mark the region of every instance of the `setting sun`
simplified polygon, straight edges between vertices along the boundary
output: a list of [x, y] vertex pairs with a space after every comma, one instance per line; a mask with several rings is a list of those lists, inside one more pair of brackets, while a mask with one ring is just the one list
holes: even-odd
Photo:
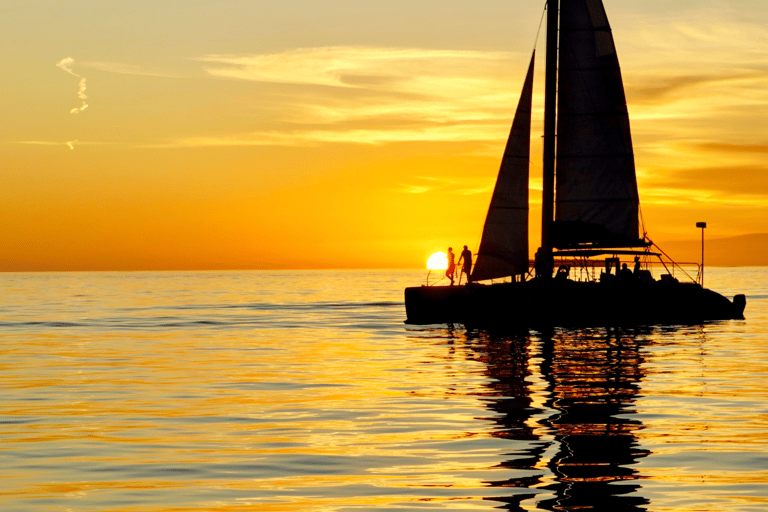
[[447, 269], [448, 265], [447, 255], [443, 252], [436, 252], [429, 257], [427, 263], [427, 269], [432, 270], [443, 270]]

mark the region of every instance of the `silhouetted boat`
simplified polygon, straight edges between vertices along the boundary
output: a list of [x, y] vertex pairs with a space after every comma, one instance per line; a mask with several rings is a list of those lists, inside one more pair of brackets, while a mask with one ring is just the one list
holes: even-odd
[[[595, 325], [696, 323], [707, 320], [744, 318], [745, 296], [739, 295], [730, 300], [696, 282], [682, 283], [668, 273], [655, 280], [647, 269], [619, 270], [620, 256], [660, 257], [645, 233], [640, 234], [639, 199], [629, 121], [622, 78], [611, 30], [601, 0], [559, 0], [548, 0], [547, 26], [541, 247], [537, 253], [535, 278], [528, 279], [528, 186], [534, 55], [531, 60], [502, 160], [470, 282], [462, 286], [426, 286], [405, 288], [407, 323], [436, 323], [554, 325]], [[593, 256], [606, 256], [605, 270], [595, 277]], [[580, 280], [573, 280], [569, 271], [582, 267]], [[509, 278], [511, 282], [483, 284], [485, 280]], [[592, 276], [583, 277], [589, 261], [592, 266]], [[554, 276], [554, 258], [562, 262]]]

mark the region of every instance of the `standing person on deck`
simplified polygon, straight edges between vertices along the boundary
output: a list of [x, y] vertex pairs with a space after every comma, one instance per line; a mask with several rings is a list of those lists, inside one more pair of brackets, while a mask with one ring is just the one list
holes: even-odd
[[467, 277], [467, 284], [471, 281], [470, 275], [472, 263], [472, 253], [467, 249], [469, 248], [464, 244], [462, 253], [460, 255], [459, 262], [462, 266], [460, 276], [461, 278], [461, 273], [465, 273]]
[[449, 247], [447, 255], [448, 264], [445, 275], [449, 278], [451, 282], [451, 286], [455, 285], [454, 284], [455, 262], [455, 255], [452, 250], [452, 247]]

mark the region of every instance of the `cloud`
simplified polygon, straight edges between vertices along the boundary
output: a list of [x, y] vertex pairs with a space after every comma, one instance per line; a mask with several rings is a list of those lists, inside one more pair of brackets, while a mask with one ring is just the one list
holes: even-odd
[[[404, 141], [477, 141], [495, 146], [506, 135], [517, 101], [528, 55], [508, 52], [340, 46], [296, 49], [278, 53], [250, 55], [211, 54], [196, 58], [208, 75], [215, 78], [253, 82], [256, 115], [271, 122], [246, 133], [186, 137], [165, 142], [168, 146], [225, 145], [302, 145], [334, 142], [376, 144]], [[717, 136], [727, 122], [744, 125], [737, 113], [768, 109], [768, 52], [754, 42], [768, 38], [768, 30], [758, 25], [729, 24], [723, 16], [705, 10], [685, 19], [671, 18], [654, 24], [640, 23], [616, 35], [620, 47], [627, 46], [634, 51], [620, 51], [633, 129], [644, 145], [648, 136], [655, 141]], [[540, 123], [541, 93], [537, 87], [534, 99], [534, 123]], [[542, 77], [538, 71], [535, 79], [540, 85]], [[534, 125], [534, 139], [541, 128]]]
[[[413, 124], [477, 122], [491, 119], [498, 121], [500, 110], [508, 116], [516, 101], [516, 93], [512, 93], [506, 83], [503, 88], [498, 77], [512, 78], [511, 54], [500, 52], [455, 51], [412, 49], [348, 47], [329, 47], [296, 50], [275, 54], [238, 56], [210, 55], [199, 58], [201, 62], [214, 64], [203, 68], [212, 77], [252, 81], [264, 84], [284, 84], [283, 93], [284, 109], [278, 113], [283, 120], [303, 124], [312, 131], [313, 124], [334, 125], [336, 130], [357, 130], [343, 124], [363, 120], [369, 130], [379, 132], [378, 121], [384, 118], [409, 119]], [[290, 95], [294, 101], [284, 101]]]
[[70, 57], [66, 57], [57, 63], [56, 66], [62, 69], [68, 73], [78, 78], [80, 78], [78, 86], [78, 96], [82, 101], [81, 107], [76, 107], [70, 110], [70, 113], [74, 114], [78, 114], [88, 108], [88, 104], [84, 101], [89, 97], [85, 94], [86, 88], [86, 78], [76, 73], [72, 70], [72, 66], [75, 60]]
[[68, 141], [64, 142], [58, 141], [34, 140], [9, 141], [9, 143], [25, 145], [42, 146], [60, 146], [65, 145], [74, 151], [75, 142], [79, 145], [102, 145], [105, 143], [99, 142], [81, 142], [76, 139]]
[[768, 147], [768, 48], [759, 42], [768, 39], [768, 27], [722, 8], [697, 6], [695, 10], [671, 14], [665, 19], [654, 16], [652, 24], [647, 18], [632, 20], [624, 33], [614, 30], [623, 70], [643, 203], [684, 206], [719, 203], [742, 207], [749, 204], [758, 207], [768, 205], [768, 168], [765, 164]]
[[768, 40], [768, 29], [762, 24], [748, 19], [724, 7], [698, 6], [691, 11], [677, 11], [662, 18], [655, 12], [652, 19], [646, 18], [629, 21], [627, 29], [615, 34], [619, 48], [628, 100], [632, 106], [631, 113], [637, 119], [700, 118], [719, 114], [738, 107], [768, 107], [768, 48], [758, 42]]
[[[472, 143], [475, 152], [500, 152], [516, 106], [529, 55], [509, 52], [339, 46], [301, 49], [258, 55], [205, 55], [196, 59], [210, 77], [251, 83], [252, 103], [246, 96], [240, 104], [257, 119], [251, 131], [182, 137], [164, 142], [165, 147], [220, 146], [302, 146], [334, 143], [357, 144], [382, 144], [408, 142]], [[768, 133], [768, 48], [756, 42], [768, 40], [768, 28], [714, 9], [698, 7], [693, 11], [660, 19], [655, 12], [652, 24], [646, 17], [613, 29], [621, 59], [644, 201], [686, 204], [704, 200], [763, 202], [768, 195], [768, 170], [761, 164], [765, 157], [763, 133]], [[541, 61], [535, 79], [533, 147], [540, 143]], [[413, 194], [443, 191], [443, 186], [421, 180], [403, 183], [401, 189]], [[468, 192], [482, 187], [466, 186]]]
[[744, 163], [728, 165], [717, 165], [709, 167], [703, 167], [676, 169], [672, 172], [650, 178], [647, 182], [649, 186], [660, 189], [678, 190], [677, 195], [683, 195], [685, 190], [696, 191], [700, 195], [709, 195], [713, 193], [728, 194], [735, 194], [747, 196], [760, 197], [762, 201], [768, 200], [768, 165], [763, 163]]
[[[395, 48], [381, 48], [345, 46], [297, 49], [275, 54], [241, 55], [207, 55], [199, 57], [197, 61], [214, 64], [203, 68], [211, 75], [219, 77], [272, 83], [318, 85], [337, 87], [393, 86], [419, 91], [434, 90], [421, 80], [424, 76], [456, 80], [456, 72], [460, 70], [467, 71], [471, 68], [478, 72], [484, 66], [498, 66], [504, 61], [509, 61], [511, 54], [506, 52], [492, 52]], [[465, 77], [465, 83], [471, 83], [482, 78], [469, 75]]]
[[255, 117], [269, 120], [261, 128], [245, 133], [183, 138], [167, 142], [168, 146], [265, 145], [307, 145], [329, 143], [380, 144], [405, 141], [494, 141], [505, 136], [514, 113], [527, 58], [512, 53], [401, 48], [340, 47], [298, 49], [274, 54], [250, 55], [206, 55], [198, 58], [207, 74], [215, 78], [253, 82], [254, 100]]
[[182, 75], [169, 72], [165, 70], [157, 69], [150, 69], [137, 65], [117, 62], [95, 61], [84, 61], [77, 64], [82, 67], [112, 73], [142, 76], [169, 77], [177, 77]]
[[377, 145], [389, 143], [421, 141], [426, 142], [472, 141], [482, 143], [496, 135], [496, 131], [489, 131], [484, 124], [468, 127], [455, 124], [435, 125], [431, 126], [427, 123], [417, 127], [393, 129], [353, 129], [333, 125], [323, 128], [308, 129], [297, 126], [287, 130], [261, 131], [229, 135], [194, 136], [175, 139], [152, 145], [152, 147], [210, 147], [243, 146], [311, 146], [329, 143], [344, 143]]
[[66, 57], [57, 63], [56, 66], [73, 75], [79, 77], [79, 75], [75, 74], [72, 68], [72, 64], [73, 66], [75, 60], [70, 57]]
[[53, 141], [26, 140], [28, 141], [10, 141], [15, 144], [30, 145], [41, 145], [48, 146], [61, 145], [63, 142]]
[[760, 144], [742, 144], [732, 143], [710, 142], [699, 143], [699, 147], [704, 150], [727, 154], [738, 154], [736, 155], [753, 154], [758, 155], [764, 158], [768, 158], [768, 143]]
[[768, 143], [740, 143], [687, 139], [659, 141], [649, 155], [639, 160], [645, 168], [640, 174], [641, 198], [644, 203], [681, 205], [714, 202], [742, 207], [749, 205], [768, 208], [768, 165], [764, 162], [768, 154]]
[[415, 183], [403, 183], [397, 191], [408, 194], [440, 194], [463, 195], [489, 194], [492, 191], [494, 184], [486, 179], [480, 178], [455, 178], [448, 179], [444, 178], [420, 176], [416, 176], [412, 178]]

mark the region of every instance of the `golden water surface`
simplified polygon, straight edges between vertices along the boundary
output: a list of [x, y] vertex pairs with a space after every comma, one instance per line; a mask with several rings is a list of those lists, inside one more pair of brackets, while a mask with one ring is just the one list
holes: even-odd
[[747, 320], [626, 330], [604, 329], [507, 332], [468, 331], [460, 326], [405, 326], [402, 289], [424, 282], [425, 272], [388, 271], [121, 273], [37, 273], [0, 275], [0, 508], [4, 511], [191, 511], [218, 510], [305, 511], [398, 510], [674, 510], [768, 510], [768, 268], [708, 269], [706, 285], [727, 295], [747, 293]]

